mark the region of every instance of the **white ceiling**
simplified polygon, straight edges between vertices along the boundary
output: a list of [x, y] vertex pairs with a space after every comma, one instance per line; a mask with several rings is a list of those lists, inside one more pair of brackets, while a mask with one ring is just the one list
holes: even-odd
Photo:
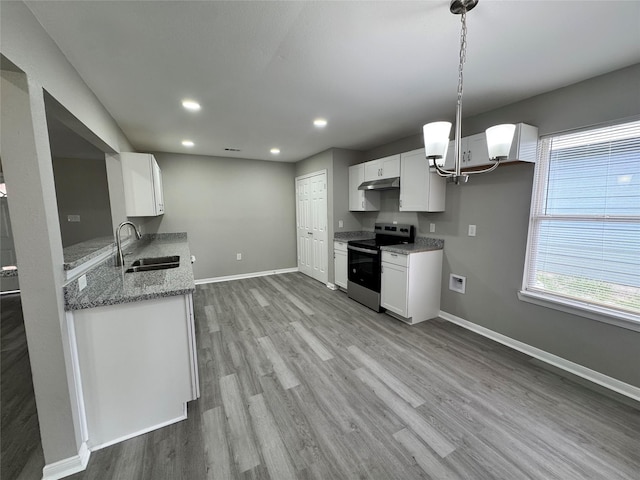
[[[30, 9], [139, 151], [179, 152], [270, 160], [296, 161], [332, 147], [364, 150], [419, 132], [424, 122], [454, 118], [460, 27], [460, 17], [449, 13], [449, 1], [75, 1], [26, 1]], [[482, 0], [468, 15], [468, 51], [465, 72], [464, 115], [479, 113], [525, 98], [640, 62], [640, 1]], [[184, 111], [179, 102], [188, 97], [200, 101], [203, 110], [195, 114]], [[323, 131], [312, 127], [313, 118], [322, 116], [330, 122]], [[189, 150], [179, 144], [187, 137], [197, 145]], [[269, 153], [271, 146], [282, 150], [277, 158]], [[242, 149], [239, 153], [224, 152], [227, 147]]]

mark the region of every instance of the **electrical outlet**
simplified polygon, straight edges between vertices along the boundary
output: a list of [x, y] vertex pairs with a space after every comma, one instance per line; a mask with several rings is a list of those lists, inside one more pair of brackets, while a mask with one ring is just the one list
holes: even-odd
[[339, 220], [338, 225], [339, 228], [343, 228], [344, 226], [343, 220]]
[[469, 225], [468, 230], [468, 236], [475, 237], [476, 235], [476, 225]]
[[86, 275], [82, 275], [78, 280], [78, 290], [81, 291], [87, 286], [87, 280]]
[[430, 230], [429, 228], [430, 233], [435, 233], [436, 229], [436, 227], [435, 223], [430, 223]]
[[80, 222], [80, 215], [68, 215], [67, 218], [68, 222]]
[[241, 261], [242, 259], [242, 255], [241, 253], [237, 253], [236, 258], [236, 260]]

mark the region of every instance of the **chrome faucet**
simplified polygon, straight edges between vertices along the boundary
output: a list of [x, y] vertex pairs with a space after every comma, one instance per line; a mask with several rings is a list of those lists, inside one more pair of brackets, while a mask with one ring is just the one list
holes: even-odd
[[116, 245], [117, 249], [116, 258], [116, 266], [120, 266], [124, 265], [124, 256], [122, 251], [121, 236], [120, 238], [122, 226], [128, 225], [134, 229], [137, 239], [140, 240], [142, 236], [138, 228], [135, 224], [130, 221], [124, 221], [117, 227], [116, 232]]

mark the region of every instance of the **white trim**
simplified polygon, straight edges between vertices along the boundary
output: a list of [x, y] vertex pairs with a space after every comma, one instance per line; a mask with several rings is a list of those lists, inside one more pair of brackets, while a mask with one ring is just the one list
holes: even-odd
[[229, 281], [243, 279], [265, 276], [288, 273], [299, 272], [298, 266], [290, 268], [257, 272], [225, 276], [208, 278], [195, 280], [196, 285]]
[[87, 466], [91, 452], [88, 448], [86, 443], [83, 442], [81, 445], [77, 455], [46, 465], [43, 469], [43, 480], [56, 480], [61, 479], [85, 470]]
[[333, 283], [329, 282], [326, 284], [327, 288], [328, 288], [335, 291], [339, 289], [339, 287]]
[[93, 446], [91, 448], [91, 453], [113, 445], [127, 440], [150, 432], [170, 425], [187, 419], [186, 402], [183, 407], [184, 414], [180, 416], [161, 423], [127, 435], [118, 438], [99, 445]]
[[72, 311], [65, 312], [67, 323], [71, 365], [74, 379], [73, 384], [74, 386], [73, 391], [75, 398], [81, 437], [83, 442], [87, 442], [88, 438], [88, 432], [87, 419], [84, 398], [84, 391], [82, 385], [82, 380], [75, 327], [75, 321]]
[[625, 396], [634, 400], [640, 402], [640, 388], [608, 376], [545, 351], [519, 341], [456, 316], [440, 310], [439, 315], [443, 319], [507, 346], [544, 362]]
[[594, 305], [548, 295], [541, 293], [537, 293], [522, 290], [517, 293], [519, 299], [526, 302], [572, 314], [593, 320], [614, 325], [623, 328], [635, 331], [640, 332], [640, 320], [638, 320], [638, 316], [630, 313], [626, 314], [623, 312]]

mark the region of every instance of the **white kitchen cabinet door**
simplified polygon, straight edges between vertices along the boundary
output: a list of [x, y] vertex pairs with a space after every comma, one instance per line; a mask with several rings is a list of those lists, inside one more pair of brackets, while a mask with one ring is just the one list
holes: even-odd
[[487, 147], [486, 135], [484, 132], [479, 134], [473, 135], [466, 138], [462, 168], [470, 168], [484, 166], [489, 166], [494, 163], [490, 160]]
[[348, 270], [346, 242], [334, 242], [334, 284], [346, 290], [347, 288]]
[[[536, 162], [536, 157], [538, 138], [538, 128], [524, 123], [517, 123], [511, 148], [508, 158], [501, 162], [511, 162], [515, 161]], [[486, 133], [483, 132], [478, 134], [462, 138], [462, 162], [461, 166], [462, 170], [477, 167], [489, 167], [495, 163], [489, 157], [486, 139]], [[452, 171], [454, 162], [454, 142], [450, 141], [445, 164], [446, 169]]]
[[192, 321], [190, 296], [179, 295], [148, 300], [79, 310], [70, 313], [72, 328], [75, 335], [89, 438], [87, 442], [90, 448], [105, 446], [142, 432], [156, 429], [184, 418], [186, 413], [186, 403], [198, 397], [198, 380], [196, 350]]
[[400, 154], [394, 155], [380, 159], [381, 165], [381, 178], [394, 178], [400, 176]]
[[[467, 137], [461, 138], [461, 169], [465, 169], [490, 164], [490, 159], [489, 161], [485, 132]], [[445, 169], [453, 171], [454, 167], [454, 159], [455, 141], [450, 141], [445, 163]]]
[[429, 168], [424, 148], [401, 154], [400, 185], [400, 198], [399, 211], [429, 212], [444, 211], [445, 207], [446, 179], [438, 175], [435, 170]]
[[377, 180], [381, 178], [381, 160], [380, 159], [376, 160], [369, 161], [364, 163], [364, 181], [370, 181]]
[[367, 162], [363, 165], [365, 165], [364, 181], [380, 180], [382, 179], [400, 177], [400, 155], [396, 154]]
[[410, 324], [414, 324], [434, 318], [439, 315], [440, 307], [441, 281], [443, 250], [433, 250], [402, 255], [382, 250], [381, 306], [385, 308], [390, 315]]
[[126, 213], [127, 217], [145, 217], [162, 215], [164, 211], [163, 189], [161, 171], [154, 157], [150, 154], [123, 152], [120, 156], [123, 177]]
[[349, 211], [380, 211], [380, 193], [377, 191], [370, 191], [358, 190], [358, 188], [365, 180], [365, 163], [349, 167]]
[[382, 263], [381, 286], [381, 306], [386, 309], [399, 315], [406, 318], [409, 317], [408, 306], [408, 269], [404, 267], [384, 262]]

